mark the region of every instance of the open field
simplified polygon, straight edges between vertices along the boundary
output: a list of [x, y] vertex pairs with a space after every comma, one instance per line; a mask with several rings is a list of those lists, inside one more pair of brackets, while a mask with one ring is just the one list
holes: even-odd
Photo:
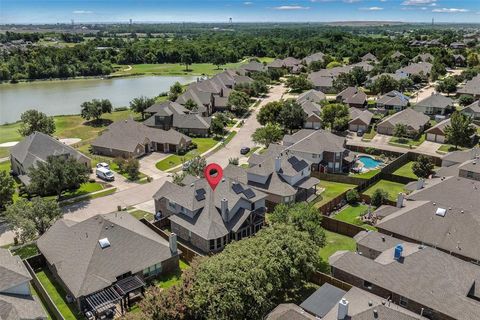
[[229, 63], [218, 68], [217, 66], [209, 63], [196, 63], [188, 66], [188, 71], [186, 70], [185, 65], [181, 64], [137, 64], [129, 66], [127, 65], [117, 65], [114, 67], [118, 70], [111, 74], [114, 76], [149, 75], [213, 75], [221, 72], [225, 69], [231, 69], [238, 68], [242, 63]]

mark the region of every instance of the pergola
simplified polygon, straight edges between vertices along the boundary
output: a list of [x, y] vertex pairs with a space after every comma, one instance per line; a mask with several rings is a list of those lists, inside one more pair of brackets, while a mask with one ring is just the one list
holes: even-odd
[[[102, 290], [95, 293], [91, 294], [85, 298], [88, 305], [94, 313], [96, 319], [101, 316], [101, 315], [109, 310], [115, 309], [116, 305], [123, 299], [112, 286], [107, 288]], [[121, 304], [121, 312], [123, 315], [123, 305]]]
[[142, 296], [144, 292], [144, 288], [146, 284], [139, 276], [135, 275], [120, 280], [113, 286], [123, 299], [122, 310], [123, 312], [123, 307], [130, 308], [130, 293], [135, 291], [141, 289]]

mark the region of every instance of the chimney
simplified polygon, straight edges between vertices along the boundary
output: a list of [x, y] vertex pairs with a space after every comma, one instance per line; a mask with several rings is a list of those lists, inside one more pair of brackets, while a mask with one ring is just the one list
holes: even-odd
[[177, 247], [177, 235], [175, 233], [171, 233], [169, 236], [169, 246], [172, 254], [176, 254], [178, 252]]
[[399, 193], [397, 197], [397, 201], [396, 206], [397, 208], [401, 208], [403, 205], [404, 198], [404, 194], [403, 193]]
[[349, 302], [344, 298], [342, 298], [339, 303], [338, 306], [338, 313], [337, 318], [338, 320], [342, 320], [346, 318], [348, 314], [348, 308]]
[[228, 200], [225, 198], [224, 197], [221, 201], [221, 213], [223, 221], [226, 222], [228, 221]]
[[280, 157], [276, 157], [275, 160], [275, 172], [279, 172], [281, 168], [281, 159]]
[[424, 179], [420, 178], [417, 180], [417, 190], [419, 190], [423, 188], [424, 184]]

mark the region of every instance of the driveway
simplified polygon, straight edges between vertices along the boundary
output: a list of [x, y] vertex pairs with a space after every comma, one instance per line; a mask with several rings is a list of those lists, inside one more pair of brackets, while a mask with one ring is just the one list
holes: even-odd
[[442, 145], [443, 144], [430, 141], [424, 141], [424, 142], [414, 150], [417, 152], [433, 155], [440, 156], [436, 151], [442, 146]]
[[167, 175], [165, 172], [163, 172], [156, 168], [156, 163], [162, 160], [171, 155], [171, 154], [162, 153], [158, 152], [153, 152], [139, 159], [140, 165], [140, 171], [145, 174], [153, 178], [154, 179], [158, 179]]
[[261, 126], [257, 121], [256, 116], [262, 106], [263, 106], [270, 102], [280, 100], [287, 89], [282, 85], [276, 85], [271, 88], [267, 97], [263, 98], [258, 106], [254, 109], [249, 117], [245, 121], [243, 126], [239, 128], [235, 136], [226, 146], [215, 153], [207, 157], [207, 163], [215, 162], [223, 167], [227, 166], [229, 158], [239, 157], [238, 158], [244, 157], [240, 153], [240, 149], [245, 146], [251, 148], [255, 147], [255, 143], [251, 140], [251, 136], [255, 130]]

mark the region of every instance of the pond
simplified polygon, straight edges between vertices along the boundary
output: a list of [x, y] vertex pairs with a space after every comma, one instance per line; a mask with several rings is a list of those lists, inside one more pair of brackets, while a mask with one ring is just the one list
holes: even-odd
[[89, 79], [46, 81], [41, 81], [13, 84], [0, 84], [0, 124], [11, 123], [19, 120], [22, 113], [29, 109], [36, 109], [50, 115], [58, 115], [79, 114], [81, 103], [94, 99], [109, 99], [115, 107], [128, 106], [130, 101], [136, 97], [143, 96], [152, 97], [168, 90], [173, 83], [178, 82], [185, 84], [196, 80], [195, 76], [146, 76], [142, 77], [136, 77], [105, 79]]

